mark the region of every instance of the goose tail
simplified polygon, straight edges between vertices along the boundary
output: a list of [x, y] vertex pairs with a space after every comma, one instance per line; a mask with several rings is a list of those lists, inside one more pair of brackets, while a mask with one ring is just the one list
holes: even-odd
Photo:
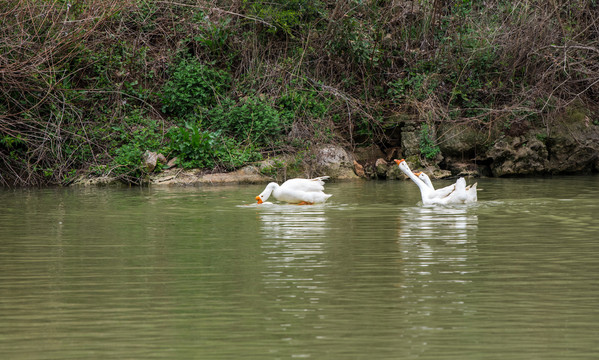
[[314, 181], [322, 181], [327, 180], [331, 177], [329, 176], [320, 176], [322, 177], [317, 177], [310, 180]]

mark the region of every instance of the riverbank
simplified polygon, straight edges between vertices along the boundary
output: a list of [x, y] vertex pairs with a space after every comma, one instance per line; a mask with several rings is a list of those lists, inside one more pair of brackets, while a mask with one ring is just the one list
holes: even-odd
[[[147, 173], [143, 181], [144, 186], [171, 185], [187, 186], [233, 184], [259, 184], [274, 181], [281, 182], [289, 178], [328, 175], [334, 180], [378, 179], [404, 180], [408, 178], [394, 165], [393, 158], [406, 158], [412, 170], [425, 171], [433, 180], [460, 176], [479, 177], [532, 176], [566, 174], [586, 174], [599, 172], [599, 128], [588, 117], [570, 115], [559, 118], [545, 128], [529, 128], [518, 134], [495, 134], [497, 140], [491, 141], [489, 135], [466, 126], [444, 126], [442, 135], [433, 138], [435, 142], [441, 144], [439, 153], [429, 160], [422, 152], [422, 147], [418, 134], [422, 134], [422, 125], [413, 121], [396, 122], [401, 126], [390, 130], [398, 136], [394, 141], [402, 145], [383, 150], [377, 145], [356, 148], [353, 152], [338, 145], [324, 145], [306, 153], [275, 157], [248, 165], [232, 172], [214, 172], [198, 169], [186, 169], [175, 167]], [[119, 177], [94, 176], [86, 173], [72, 183], [76, 185], [105, 185], [119, 183]]]

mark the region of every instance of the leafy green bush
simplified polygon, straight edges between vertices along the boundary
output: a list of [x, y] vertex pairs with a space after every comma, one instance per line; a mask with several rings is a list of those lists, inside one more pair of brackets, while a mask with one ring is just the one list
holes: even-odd
[[228, 135], [236, 138], [237, 140], [258, 146], [265, 146], [277, 141], [286, 130], [286, 122], [279, 111], [260, 99], [251, 97], [236, 103], [230, 99], [222, 101], [220, 105], [210, 110], [202, 120], [202, 124], [208, 128], [216, 130], [219, 129], [223, 131]]
[[276, 0], [266, 1], [260, 0], [258, 1], [244, 1], [244, 6], [248, 13], [264, 20], [275, 27], [267, 28], [267, 31], [273, 33], [280, 29], [285, 33], [290, 34], [301, 30], [313, 21], [316, 21], [324, 16], [326, 19], [325, 4], [318, 0]]
[[166, 153], [166, 148], [163, 142], [163, 132], [162, 128], [158, 122], [154, 120], [145, 118], [140, 112], [135, 112], [124, 118], [123, 124], [111, 128], [113, 136], [113, 145], [110, 153], [112, 160], [110, 164], [111, 174], [116, 175], [124, 174], [134, 177], [138, 177], [142, 175], [143, 171], [141, 167], [143, 153], [147, 150]]
[[440, 153], [440, 149], [438, 145], [436, 145], [430, 130], [428, 124], [422, 124], [420, 132], [420, 150], [421, 154], [425, 156], [428, 159], [432, 159]]
[[185, 168], [212, 168], [216, 166], [221, 166], [227, 169], [232, 169], [249, 162], [256, 161], [261, 159], [261, 155], [251, 147], [241, 147], [231, 138], [223, 137], [220, 132], [201, 131], [198, 126], [194, 124], [187, 123], [185, 126], [171, 128], [167, 134], [171, 141], [170, 147], [173, 154], [179, 158], [179, 165]]
[[212, 68], [193, 59], [182, 59], [178, 64], [170, 75], [170, 79], [164, 84], [162, 96], [163, 111], [169, 113], [180, 116], [184, 116], [192, 112], [198, 107], [209, 107], [215, 105], [217, 97], [224, 94], [228, 90], [231, 80], [229, 73]]
[[422, 101], [434, 94], [440, 82], [438, 78], [434, 74], [422, 73], [415, 71], [410, 71], [407, 77], [395, 81], [389, 84], [389, 94], [395, 102], [400, 103], [405, 99], [411, 98]]
[[228, 41], [234, 34], [234, 28], [230, 25], [231, 21], [231, 18], [225, 18], [221, 19], [217, 22], [211, 22], [205, 13], [201, 11], [195, 14], [194, 21], [200, 25], [200, 34], [193, 37], [192, 39], [198, 46], [201, 50], [203, 56], [208, 56], [214, 59], [220, 59], [224, 57], [226, 59], [225, 63], [226, 67], [231, 65], [231, 60], [235, 57], [236, 53], [231, 47], [226, 45]]
[[285, 94], [281, 95], [276, 102], [282, 113], [281, 115], [288, 121], [292, 121], [294, 117], [323, 118], [327, 113], [332, 100], [320, 97], [316, 91], [305, 91], [291, 90]]

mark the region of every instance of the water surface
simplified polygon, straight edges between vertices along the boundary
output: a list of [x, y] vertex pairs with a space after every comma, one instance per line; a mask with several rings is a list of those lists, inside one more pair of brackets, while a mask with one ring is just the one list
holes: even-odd
[[[80, 188], [0, 191], [0, 357], [8, 359], [151, 359], [155, 358], [254, 359], [594, 359], [599, 349], [599, 176], [582, 176], [533, 179], [479, 179], [479, 202], [471, 205], [421, 206], [416, 186], [410, 182], [340, 182], [327, 184], [327, 192], [334, 195], [324, 206], [256, 205], [253, 200], [264, 186], [145, 188]], [[450, 182], [434, 182], [440, 187]]]

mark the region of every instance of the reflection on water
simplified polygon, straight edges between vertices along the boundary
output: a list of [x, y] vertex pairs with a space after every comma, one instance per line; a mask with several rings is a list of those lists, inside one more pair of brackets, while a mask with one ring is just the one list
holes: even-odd
[[[477, 250], [476, 237], [478, 225], [478, 218], [475, 205], [459, 205], [450, 207], [436, 206], [421, 206], [402, 208], [399, 219], [398, 240], [403, 265], [402, 270], [405, 281], [402, 285], [403, 291], [402, 300], [409, 304], [409, 310], [406, 315], [406, 326], [411, 329], [415, 353], [424, 352], [430, 339], [442, 337], [445, 332], [450, 332], [462, 316], [470, 316], [476, 312], [470, 300], [469, 293], [473, 274], [477, 272], [476, 257]], [[453, 318], [455, 322], [446, 321]]]
[[265, 206], [261, 206], [259, 214], [262, 226], [262, 232], [265, 238], [276, 239], [301, 239], [318, 238], [323, 236], [327, 229], [327, 224], [324, 204], [308, 206], [292, 205], [282, 205], [273, 204]]
[[253, 200], [264, 186], [139, 189], [60, 189], [0, 191], [0, 333], [0, 359], [162, 359], [167, 358], [252, 359], [412, 359], [475, 360], [488, 358], [525, 359], [593, 359], [597, 353], [599, 274], [599, 176], [540, 179], [480, 179], [479, 203], [462, 206], [415, 206], [421, 198], [412, 182], [356, 182], [327, 184], [327, 191], [335, 195], [324, 205], [306, 206], [275, 204], [257, 206]]
[[[259, 215], [261, 223], [261, 231], [263, 238], [261, 246], [265, 264], [267, 264], [269, 271], [265, 276], [269, 279], [267, 282], [280, 279], [285, 268], [300, 268], [304, 272], [311, 272], [315, 269], [326, 265], [325, 255], [325, 243], [327, 228], [327, 222], [324, 205], [310, 206], [282, 205], [272, 205], [260, 209]], [[299, 281], [309, 281], [314, 280], [303, 277]], [[286, 281], [290, 280], [287, 273]]]
[[456, 277], [450, 281], [460, 282], [462, 276], [473, 270], [468, 263], [468, 258], [476, 254], [476, 234], [478, 227], [478, 215], [472, 205], [449, 207], [427, 206], [404, 208], [401, 213], [399, 231], [399, 243], [403, 260], [406, 265], [404, 270], [409, 274], [429, 275], [436, 269], [443, 267], [439, 272], [447, 276], [452, 274]]
[[400, 239], [434, 239], [443, 240], [448, 243], [462, 243], [475, 234], [478, 226], [478, 217], [475, 209], [476, 205], [467, 204], [449, 207], [439, 206], [419, 206], [402, 209], [401, 224], [399, 235]]
[[[282, 343], [292, 344], [304, 335], [298, 332], [298, 325], [306, 322], [315, 324], [322, 315], [322, 309], [319, 304], [323, 295], [327, 293], [324, 280], [327, 276], [322, 268], [327, 266], [325, 243], [328, 226], [324, 205], [305, 206], [273, 204], [259, 209], [262, 239], [261, 244], [263, 262], [266, 266], [262, 273], [262, 277], [266, 297], [272, 297], [272, 309], [277, 311], [266, 316], [268, 332], [280, 334]], [[292, 353], [296, 357], [309, 356], [309, 351], [303, 350]], [[323, 338], [315, 326], [313, 336]]]

